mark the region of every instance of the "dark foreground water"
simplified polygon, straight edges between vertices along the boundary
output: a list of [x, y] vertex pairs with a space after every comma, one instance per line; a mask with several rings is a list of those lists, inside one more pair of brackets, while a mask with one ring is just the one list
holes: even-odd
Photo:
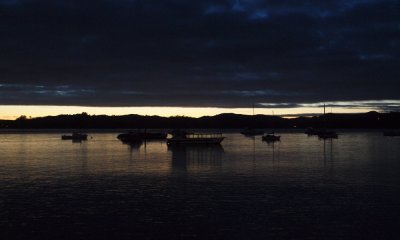
[[324, 141], [298, 133], [281, 134], [282, 143], [268, 144], [261, 141], [260, 137], [247, 138], [239, 134], [225, 134], [226, 138], [221, 147], [185, 147], [169, 149], [165, 143], [158, 142], [129, 146], [116, 140], [116, 134], [92, 134], [94, 139], [81, 143], [60, 140], [60, 134], [0, 134], [0, 239], [177, 239], [400, 239], [400, 138], [383, 137], [380, 133], [360, 133], [343, 133], [338, 140]]

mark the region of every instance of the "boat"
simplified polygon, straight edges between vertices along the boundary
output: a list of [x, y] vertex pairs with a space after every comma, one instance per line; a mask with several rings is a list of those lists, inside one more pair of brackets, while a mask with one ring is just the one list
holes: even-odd
[[280, 141], [280, 136], [278, 136], [273, 133], [269, 133], [267, 134], [262, 136], [262, 140], [267, 142], [271, 142]]
[[[262, 135], [266, 132], [262, 131], [264, 130], [248, 127], [246, 128], [240, 132], [242, 134], [246, 136], [251, 136]], [[254, 121], [255, 112], [254, 114], [254, 103], [253, 105], [253, 113], [252, 117]]]
[[[268, 133], [262, 136], [262, 141], [271, 142], [273, 142], [280, 141], [280, 136], [274, 134], [276, 133], [272, 132], [269, 132], [271, 133]], [[272, 111], [272, 116], [274, 116], [274, 111]]]
[[248, 128], [244, 129], [242, 132], [241, 130], [241, 134], [248, 136], [264, 135], [262, 134], [266, 133], [264, 131], [260, 129], [251, 128]]
[[306, 129], [305, 134], [307, 134], [309, 136], [317, 135], [322, 131], [320, 130], [315, 128], [309, 127], [311, 128], [307, 128], [307, 131]]
[[336, 139], [338, 138], [338, 134], [334, 131], [319, 131], [317, 135], [318, 135], [319, 138], [324, 139], [332, 139], [332, 138]]
[[[336, 131], [323, 129], [321, 130], [316, 131], [317, 134], [320, 139], [325, 139], [323, 140], [330, 139], [336, 139], [338, 138], [338, 134], [335, 132]], [[325, 108], [326, 108], [324, 103], [324, 117], [325, 115]], [[323, 120], [325, 120], [324, 118]]]
[[329, 133], [336, 133], [333, 131], [328, 131], [324, 129], [318, 129], [312, 128], [308, 128], [305, 132], [308, 136], [312, 136], [327, 135]]
[[120, 140], [124, 142], [133, 142], [151, 140], [164, 140], [167, 138], [167, 134], [165, 133], [152, 132], [142, 131], [134, 131], [136, 132], [131, 132], [119, 134], [117, 137]]
[[87, 140], [88, 135], [86, 134], [84, 134], [75, 132], [73, 133], [71, 134], [73, 135], [62, 135], [61, 138], [63, 140], [69, 140], [78, 141]]
[[393, 137], [396, 136], [400, 136], [400, 130], [396, 131], [384, 131], [383, 134], [385, 136], [389, 136]]
[[221, 133], [191, 133], [184, 131], [176, 130], [172, 132], [171, 133], [172, 137], [167, 139], [167, 143], [168, 145], [189, 144], [219, 144], [226, 138], [224, 137], [223, 137]]

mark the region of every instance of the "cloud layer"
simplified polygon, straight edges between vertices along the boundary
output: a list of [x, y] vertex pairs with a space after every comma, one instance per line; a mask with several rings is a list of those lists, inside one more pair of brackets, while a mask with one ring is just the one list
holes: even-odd
[[181, 0], [78, 0], [0, 0], [0, 104], [26, 104], [108, 106], [185, 106], [208, 107], [248, 107], [255, 103], [290, 103], [294, 105], [327, 101], [355, 101], [399, 99], [400, 55], [400, 17], [398, 0], [329, 0], [325, 1], [277, 0], [268, 1], [250, 0], [189, 1]]

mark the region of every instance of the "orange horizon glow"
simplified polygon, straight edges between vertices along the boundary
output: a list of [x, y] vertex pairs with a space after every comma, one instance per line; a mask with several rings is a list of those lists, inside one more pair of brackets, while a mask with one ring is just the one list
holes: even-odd
[[[224, 113], [231, 113], [249, 115], [253, 114], [253, 108], [241, 108], [191, 107], [95, 107], [73, 106], [42, 106], [0, 105], [0, 119], [5, 120], [13, 120], [23, 115], [34, 118], [36, 117], [53, 116], [64, 114], [77, 114], [85, 112], [91, 115], [124, 115], [133, 114], [153, 116], [154, 115], [165, 117], [176, 116], [198, 117], [207, 116], [212, 116]], [[307, 107], [285, 108], [266, 108], [255, 108], [254, 113], [257, 114], [282, 116], [287, 117], [305, 115], [322, 114], [324, 110], [319, 107]], [[326, 107], [326, 113], [362, 113], [375, 110], [377, 109], [358, 107], [360, 108], [330, 107]]]

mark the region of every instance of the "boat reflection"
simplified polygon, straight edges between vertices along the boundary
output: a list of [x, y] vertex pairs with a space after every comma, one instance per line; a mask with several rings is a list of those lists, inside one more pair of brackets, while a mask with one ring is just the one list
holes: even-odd
[[178, 145], [168, 146], [168, 151], [172, 151], [172, 167], [173, 171], [200, 171], [215, 170], [216, 167], [220, 167], [222, 163], [222, 159], [224, 152], [223, 146], [216, 144], [218, 145]]
[[139, 150], [142, 145], [143, 145], [143, 141], [135, 141], [131, 142], [122, 142], [123, 145], [126, 145], [130, 147], [128, 148], [132, 151], [133, 150]]
[[129, 146], [130, 151], [137, 150], [143, 149], [146, 154], [146, 152], [148, 147], [154, 147], [155, 144], [159, 144], [163, 145], [164, 141], [160, 140], [146, 140], [144, 141], [121, 141], [122, 144], [125, 145]]
[[270, 157], [272, 160], [273, 167], [275, 167], [275, 161], [277, 160], [278, 165], [279, 163], [279, 149], [280, 141], [262, 141], [268, 146], [267, 148], [270, 153]]
[[333, 140], [331, 139], [324, 139], [323, 148], [324, 162], [326, 162], [328, 160], [333, 160]]
[[72, 143], [76, 143], [83, 144], [81, 143], [87, 140], [77, 139], [71, 139], [72, 141]]
[[323, 164], [325, 171], [325, 173], [330, 174], [328, 175], [333, 176], [335, 172], [334, 167], [334, 162], [335, 164], [334, 157], [334, 149], [333, 145], [334, 143], [333, 139], [324, 139], [323, 148]]

